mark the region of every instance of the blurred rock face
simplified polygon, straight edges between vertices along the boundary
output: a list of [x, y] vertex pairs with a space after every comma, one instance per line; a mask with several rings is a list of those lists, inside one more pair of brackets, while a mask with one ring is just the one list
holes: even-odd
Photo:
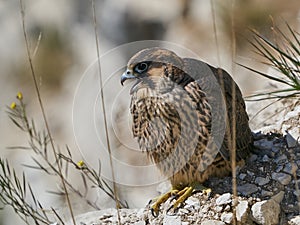
[[[300, 2], [298, 1], [290, 1], [289, 5], [282, 2], [269, 0], [261, 2], [256, 0], [254, 1], [245, 0], [247, 1], [236, 1], [234, 5], [228, 4], [223, 1], [219, 1], [216, 5], [216, 13], [220, 16], [222, 27], [228, 37], [231, 37], [233, 30], [235, 34], [237, 42], [237, 50], [241, 51], [245, 51], [245, 45], [246, 47], [250, 38], [251, 41], [251, 37], [249, 37], [249, 29], [254, 29], [258, 31], [267, 37], [271, 37], [273, 32], [270, 26], [277, 25], [284, 25], [287, 21], [291, 26], [295, 25], [296, 18], [299, 12]], [[232, 27], [232, 18], [234, 18], [234, 27]]]

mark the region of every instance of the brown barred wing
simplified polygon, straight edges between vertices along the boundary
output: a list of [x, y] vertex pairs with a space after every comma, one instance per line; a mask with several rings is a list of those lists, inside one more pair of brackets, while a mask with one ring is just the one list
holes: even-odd
[[[246, 112], [245, 105], [240, 89], [228, 73], [224, 70], [215, 68], [201, 61], [193, 59], [185, 58], [184, 61], [185, 64], [184, 71], [190, 76], [198, 82], [201, 88], [205, 93], [212, 108], [212, 132], [214, 136], [215, 144], [220, 147], [220, 152], [224, 159], [230, 160], [230, 152], [232, 149], [232, 142], [233, 132], [235, 132], [235, 136], [237, 159], [239, 161], [245, 158], [249, 155], [253, 140], [252, 139], [252, 134], [248, 122], [248, 116]], [[234, 129], [232, 127], [234, 117], [236, 121], [236, 125]], [[233, 86], [235, 89], [235, 98], [232, 97]], [[233, 100], [235, 100], [235, 109], [233, 112]]]

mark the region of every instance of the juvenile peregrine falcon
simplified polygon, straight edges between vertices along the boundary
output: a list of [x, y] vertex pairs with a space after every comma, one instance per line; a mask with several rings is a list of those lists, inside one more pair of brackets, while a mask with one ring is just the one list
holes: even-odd
[[125, 80], [132, 79], [137, 80], [130, 90], [131, 98], [131, 104], [130, 109], [133, 119], [132, 131], [141, 148], [156, 165], [160, 171], [170, 179], [172, 186], [176, 191], [172, 191], [152, 206], [154, 211], [157, 212], [160, 204], [172, 193], [182, 195], [173, 206], [175, 207], [188, 197], [196, 183], [202, 183], [211, 176], [225, 176], [231, 173], [231, 165], [230, 161], [232, 150], [236, 150], [236, 163], [241, 165], [249, 153], [252, 143], [252, 135], [248, 123], [248, 116], [245, 110], [245, 104], [240, 90], [229, 74], [224, 70], [215, 68], [199, 60], [188, 58], [181, 58], [171, 51], [160, 48], [148, 48], [136, 53], [128, 62], [127, 69], [121, 77], [121, 85]]

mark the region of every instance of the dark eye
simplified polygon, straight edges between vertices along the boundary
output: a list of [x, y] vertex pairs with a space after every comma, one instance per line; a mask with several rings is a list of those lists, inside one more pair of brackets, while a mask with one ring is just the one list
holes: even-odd
[[140, 74], [146, 71], [147, 71], [148, 67], [148, 64], [144, 62], [137, 64], [134, 69], [134, 71]]

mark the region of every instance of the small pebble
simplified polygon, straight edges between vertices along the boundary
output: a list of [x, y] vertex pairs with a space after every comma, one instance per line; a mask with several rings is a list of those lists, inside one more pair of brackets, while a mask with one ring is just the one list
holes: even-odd
[[230, 193], [226, 193], [222, 195], [216, 199], [216, 204], [219, 205], [224, 205], [230, 203], [231, 203], [231, 195]]
[[289, 148], [295, 148], [297, 145], [297, 141], [291, 134], [287, 133], [286, 135], [286, 139], [288, 147]]
[[275, 144], [272, 148], [272, 152], [276, 153], [275, 154], [279, 152], [281, 148], [281, 146], [275, 146]]
[[232, 210], [231, 209], [230, 205], [226, 205], [226, 208], [225, 206], [224, 211], [228, 212], [228, 211]]
[[257, 186], [253, 184], [248, 183], [237, 187], [238, 193], [239, 191], [242, 195], [247, 196], [248, 196], [258, 191], [258, 187]]
[[209, 210], [209, 206], [208, 205], [204, 205], [201, 209], [201, 210], [203, 213], [207, 213]]
[[254, 173], [250, 171], [247, 170], [247, 174], [251, 177], [255, 176], [254, 175]]
[[204, 221], [200, 224], [203, 225], [225, 225], [225, 223], [221, 221], [213, 220], [208, 220]]
[[255, 162], [257, 160], [258, 156], [256, 154], [252, 154], [248, 159], [249, 162]]
[[258, 177], [255, 179], [255, 183], [261, 186], [265, 185], [265, 184], [269, 183], [270, 180], [267, 176], [266, 178], [262, 177]]
[[283, 167], [282, 165], [278, 165], [275, 170], [276, 173], [277, 171], [277, 173], [281, 171], [282, 171]]
[[223, 207], [221, 206], [216, 206], [215, 208], [216, 212], [221, 212], [223, 209]]
[[288, 161], [287, 156], [283, 154], [281, 155], [273, 161], [277, 162], [275, 163], [280, 163]]
[[294, 163], [287, 163], [284, 168], [283, 172], [285, 172], [292, 175], [298, 168], [296, 164]]
[[199, 199], [198, 199], [194, 197], [189, 197], [185, 202], [187, 207], [184, 208], [191, 208], [198, 209], [200, 208], [200, 204]]
[[231, 213], [224, 213], [226, 212], [222, 213], [221, 218], [222, 221], [228, 224], [230, 224], [232, 222], [233, 214], [234, 213], [229, 212]]
[[262, 140], [255, 141], [254, 144], [255, 147], [261, 150], [271, 150], [273, 146], [273, 140], [269, 141], [265, 139], [260, 139]]
[[261, 192], [261, 196], [264, 197], [268, 197], [273, 196], [274, 193], [270, 191], [262, 190]]
[[190, 206], [186, 207], [186, 205], [184, 208], [180, 208], [178, 211], [178, 215], [184, 215], [192, 212], [193, 211], [194, 211], [192, 207]]
[[293, 218], [292, 218], [290, 222], [291, 222], [291, 225], [299, 225], [300, 223], [300, 215], [297, 216]]
[[244, 179], [247, 175], [243, 173], [241, 173], [240, 175], [239, 173], [239, 177], [241, 180], [245, 180]]
[[291, 176], [285, 173], [272, 173], [272, 179], [277, 181], [281, 183], [283, 185], [288, 185], [291, 181]]
[[145, 225], [146, 224], [145, 221], [137, 221], [139, 222], [135, 222], [134, 225]]
[[245, 218], [246, 219], [248, 212], [247, 214], [248, 208], [248, 202], [244, 200], [242, 201], [240, 201], [236, 208], [236, 215], [237, 221], [242, 222], [244, 222]]
[[177, 216], [173, 216], [165, 215], [163, 221], [163, 225], [181, 225], [181, 218]]
[[264, 155], [262, 159], [263, 162], [269, 162], [270, 158], [266, 155]]

